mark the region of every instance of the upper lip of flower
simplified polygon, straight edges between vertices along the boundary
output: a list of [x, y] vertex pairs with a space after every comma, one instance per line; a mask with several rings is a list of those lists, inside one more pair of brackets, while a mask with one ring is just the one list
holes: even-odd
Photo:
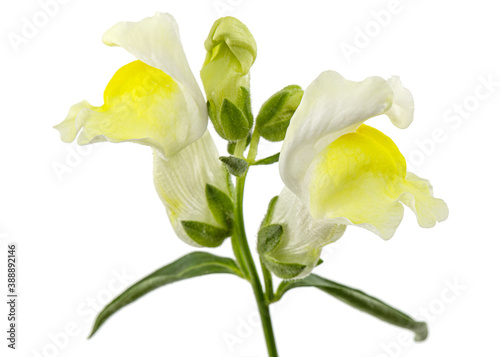
[[102, 40], [107, 46], [118, 46], [123, 48], [129, 52], [138, 59], [151, 66], [161, 70], [170, 76], [181, 85], [186, 87], [192, 94], [198, 105], [200, 112], [206, 114], [206, 106], [204, 97], [200, 88], [189, 66], [180, 38], [179, 28], [174, 18], [171, 14], [158, 12], [152, 17], [146, 18], [138, 22], [119, 22], [104, 33]]
[[399, 77], [394, 77], [387, 81], [379, 77], [370, 77], [361, 82], [349, 81], [335, 71], [324, 71], [307, 87], [301, 102], [290, 122], [280, 155], [280, 174], [285, 184], [295, 193], [301, 197], [303, 191], [302, 187], [310, 163], [315, 155], [341, 135], [355, 131], [363, 122], [372, 117], [384, 114], [388, 115], [393, 123], [400, 128], [408, 127], [413, 119], [413, 99], [410, 92], [400, 84]]
[[[120, 114], [120, 121], [126, 121], [127, 125], [115, 124], [113, 105], [106, 104], [102, 107], [94, 107], [84, 101], [72, 107], [66, 119], [55, 128], [60, 131], [63, 141], [73, 141], [78, 133], [83, 128], [79, 142], [85, 144], [106, 140], [116, 142], [131, 141], [152, 146], [165, 158], [174, 154], [202, 136], [207, 127], [208, 117], [205, 99], [190, 68], [181, 43], [177, 24], [171, 14], [157, 13], [152, 17], [146, 18], [138, 22], [120, 22], [108, 30], [103, 37], [104, 43], [110, 46], [119, 46], [127, 50], [141, 62], [162, 72], [176, 83], [176, 95], [171, 98], [160, 98], [164, 91], [153, 92], [145, 91], [138, 97], [135, 92], [128, 95], [127, 90], [118, 86], [115, 95], [124, 95], [122, 102], [130, 100], [133, 104], [145, 95], [150, 96], [155, 101], [153, 106], [141, 102], [137, 113], [133, 110], [127, 110], [128, 119]], [[149, 133], [157, 124], [169, 135], [158, 137], [159, 133], [155, 136]], [[141, 110], [157, 110], [153, 113], [148, 113], [149, 124], [139, 117]], [[171, 103], [166, 118], [163, 107], [167, 102]], [[95, 114], [105, 117], [107, 112], [108, 118], [92, 118]], [[87, 119], [89, 121], [89, 130], [85, 131]], [[125, 80], [118, 78], [117, 82], [129, 80], [127, 76]], [[160, 85], [155, 88], [166, 89]]]

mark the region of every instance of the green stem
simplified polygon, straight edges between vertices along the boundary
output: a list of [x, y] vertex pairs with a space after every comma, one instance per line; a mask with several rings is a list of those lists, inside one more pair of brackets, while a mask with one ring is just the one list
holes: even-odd
[[272, 277], [271, 273], [267, 268], [263, 262], [261, 260], [261, 269], [262, 269], [265, 286], [265, 292], [267, 303], [268, 305], [273, 302], [275, 297], [274, 295], [274, 291]]
[[242, 271], [245, 278], [250, 281], [250, 275], [247, 267], [244, 260], [241, 250], [238, 235], [234, 233], [231, 237], [231, 242], [234, 254], [238, 265], [241, 270]]
[[260, 136], [256, 129], [252, 135], [250, 146], [248, 154], [248, 161], [250, 164], [254, 162], [257, 155], [257, 151], [260, 138]]
[[235, 239], [237, 243], [242, 262], [245, 267], [244, 269], [248, 274], [248, 278], [252, 286], [260, 315], [267, 346], [269, 357], [278, 357], [271, 319], [269, 309], [255, 265], [248, 243], [245, 230], [243, 214], [243, 204], [244, 188], [246, 177], [246, 173], [236, 179], [236, 192], [235, 215]]

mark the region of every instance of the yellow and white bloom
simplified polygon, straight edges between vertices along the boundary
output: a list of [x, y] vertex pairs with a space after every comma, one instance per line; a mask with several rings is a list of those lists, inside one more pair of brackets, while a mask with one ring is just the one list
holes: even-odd
[[280, 157], [280, 174], [285, 184], [307, 207], [312, 217], [332, 223], [361, 226], [375, 233], [384, 239], [390, 239], [403, 218], [403, 203], [413, 210], [421, 227], [431, 227], [448, 217], [448, 208], [444, 201], [433, 197], [432, 188], [428, 181], [406, 171], [406, 161], [392, 140], [379, 131], [364, 124], [367, 119], [383, 114], [387, 115], [396, 127], [407, 128], [413, 120], [414, 103], [411, 93], [403, 86], [397, 76], [386, 80], [379, 77], [370, 77], [361, 82], [350, 81], [333, 71], [322, 72], [308, 87], [299, 106], [291, 120], [284, 142]]
[[104, 92], [104, 103], [101, 107], [92, 106], [86, 100], [73, 106], [65, 120], [57, 126], [63, 141], [71, 142], [78, 136], [78, 143], [82, 145], [104, 141], [119, 142], [128, 141], [151, 146], [156, 149], [163, 158], [167, 158], [200, 138], [206, 129], [208, 120], [205, 100], [188, 64], [181, 42], [177, 23], [171, 15], [164, 13], [157, 13], [156, 15], [137, 22], [119, 22], [103, 35], [103, 42], [110, 46], [120, 46], [139, 59], [120, 68], [111, 79]]
[[[227, 173], [220, 160], [217, 149], [210, 134], [207, 130], [203, 136], [199, 139], [165, 161], [158, 153], [154, 152], [154, 181], [157, 193], [165, 206], [172, 226], [178, 237], [186, 243], [195, 246], [218, 246], [231, 232], [224, 233], [225, 228], [214, 217], [208, 206], [206, 186], [211, 185], [230, 197]], [[212, 234], [209, 242], [194, 235], [190, 236], [182, 224], [187, 221], [194, 221], [209, 225], [221, 233]]]
[[72, 106], [66, 119], [57, 126], [63, 141], [71, 143], [78, 135], [78, 144], [83, 145], [103, 141], [120, 142], [127, 141], [152, 146], [154, 158], [154, 180], [157, 191], [167, 210], [168, 215], [176, 233], [186, 243], [196, 246], [218, 246], [231, 234], [230, 220], [209, 205], [207, 197], [214, 193], [228, 207], [230, 201], [226, 170], [220, 161], [216, 147], [207, 129], [208, 119], [205, 99], [189, 67], [181, 42], [177, 24], [171, 15], [159, 12], [155, 16], [136, 22], [122, 22], [115, 25], [103, 35], [104, 44], [123, 47], [138, 59], [117, 70], [104, 91], [104, 104], [98, 108], [85, 101]]

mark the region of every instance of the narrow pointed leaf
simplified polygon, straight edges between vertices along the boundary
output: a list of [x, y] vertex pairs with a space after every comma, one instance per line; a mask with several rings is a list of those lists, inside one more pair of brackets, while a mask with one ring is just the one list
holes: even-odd
[[256, 166], [257, 165], [269, 165], [275, 163], [279, 161], [280, 153], [276, 153], [278, 154], [275, 154], [266, 158], [258, 160], [252, 163], [252, 165]]
[[415, 334], [415, 341], [424, 341], [427, 337], [428, 333], [427, 324], [416, 320], [376, 298], [369, 295], [359, 290], [333, 282], [316, 275], [312, 274], [303, 279], [282, 282], [278, 288], [276, 295], [275, 301], [278, 301], [288, 290], [299, 287], [315, 287], [347, 304], [359, 310], [369, 314], [381, 320], [399, 327], [413, 331]]
[[163, 267], [139, 281], [127, 289], [104, 308], [99, 314], [96, 319], [91, 333], [89, 338], [93, 336], [97, 331], [111, 316], [124, 307], [137, 300], [148, 293], [160, 287], [179, 281], [203, 275], [224, 273], [231, 274], [243, 277], [242, 273], [232, 259], [221, 257], [203, 252], [195, 252], [185, 256], [170, 264]]

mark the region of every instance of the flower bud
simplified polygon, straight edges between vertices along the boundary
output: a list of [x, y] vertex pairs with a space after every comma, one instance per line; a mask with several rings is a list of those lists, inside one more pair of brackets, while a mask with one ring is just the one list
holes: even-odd
[[259, 135], [270, 141], [276, 142], [284, 140], [286, 132], [290, 122], [290, 120], [300, 103], [304, 92], [300, 86], [294, 85], [290, 85], [277, 92], [272, 96], [263, 104], [259, 113], [256, 119], [256, 131], [258, 131]]
[[251, 113], [249, 83], [249, 71], [256, 57], [256, 44], [252, 35], [246, 26], [238, 20], [232, 17], [225, 17], [217, 20], [212, 27], [204, 45], [207, 51], [206, 59], [201, 71], [201, 77], [207, 98], [207, 103], [209, 115], [218, 134], [226, 140], [235, 141], [245, 138], [253, 126], [253, 117]]

